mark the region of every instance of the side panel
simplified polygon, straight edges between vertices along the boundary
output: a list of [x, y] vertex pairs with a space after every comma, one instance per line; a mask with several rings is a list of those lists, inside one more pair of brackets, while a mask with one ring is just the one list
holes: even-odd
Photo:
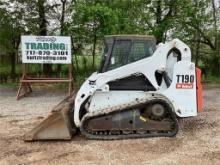
[[173, 104], [174, 105], [176, 114], [180, 117], [184, 117], [195, 116], [197, 115], [197, 109], [196, 90], [196, 80], [195, 67], [194, 63], [192, 63], [188, 61], [181, 61], [179, 62], [178, 62], [174, 65], [173, 80], [169, 88], [166, 90], [162, 92], [165, 96], [169, 98]]
[[114, 91], [104, 92], [99, 91], [95, 92], [91, 99], [90, 107], [89, 108], [89, 112], [93, 112], [97, 111], [101, 109], [106, 109], [122, 105], [127, 104], [131, 104], [140, 100], [145, 99], [152, 97], [150, 93], [151, 92], [146, 93], [142, 91]]

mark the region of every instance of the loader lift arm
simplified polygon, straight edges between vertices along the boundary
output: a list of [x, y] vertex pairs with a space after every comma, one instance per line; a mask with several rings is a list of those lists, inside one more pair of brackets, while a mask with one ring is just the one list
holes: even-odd
[[[108, 83], [116, 81], [134, 75], [143, 75], [157, 91], [162, 90], [163, 86], [159, 85], [155, 77], [155, 74], [158, 70], [161, 74], [166, 71], [167, 57], [171, 50], [174, 48], [179, 50], [181, 54], [181, 61], [191, 61], [191, 52], [189, 47], [181, 41], [177, 39], [175, 39], [170, 42], [165, 44], [161, 44], [152, 55], [134, 62], [124, 65], [112, 70], [111, 71], [111, 67], [106, 67], [106, 69], [110, 68], [109, 70], [103, 73], [95, 73], [90, 76], [83, 84], [78, 92], [76, 96], [76, 103], [74, 107], [74, 120], [77, 127], [80, 127], [80, 123], [79, 113], [83, 102], [91, 96], [98, 90], [104, 91], [108, 92], [110, 88]], [[112, 50], [106, 58], [106, 63], [110, 63], [112, 54], [114, 49], [113, 47]], [[90, 83], [91, 81], [95, 82], [91, 85]], [[178, 61], [174, 62], [177, 63]], [[105, 65], [108, 66], [110, 65]]]

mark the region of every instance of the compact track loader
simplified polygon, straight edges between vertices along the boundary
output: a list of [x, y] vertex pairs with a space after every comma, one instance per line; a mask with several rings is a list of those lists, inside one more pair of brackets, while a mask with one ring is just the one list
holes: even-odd
[[191, 62], [191, 52], [188, 46], [178, 39], [175, 39], [165, 44], [161, 43], [157, 45], [154, 36], [126, 35], [106, 36], [104, 42], [104, 48], [102, 57], [100, 70], [92, 74], [82, 85], [77, 94], [64, 100], [53, 110], [49, 116], [36, 127], [25, 135], [25, 140], [29, 141], [36, 140], [61, 139], [71, 139], [72, 136], [78, 129], [82, 135], [90, 139], [103, 139], [105, 140], [112, 139], [140, 138], [144, 137], [175, 136], [178, 131], [178, 118], [195, 116], [202, 110], [202, 89], [200, 77], [201, 73], [199, 69], [195, 67], [195, 64]]

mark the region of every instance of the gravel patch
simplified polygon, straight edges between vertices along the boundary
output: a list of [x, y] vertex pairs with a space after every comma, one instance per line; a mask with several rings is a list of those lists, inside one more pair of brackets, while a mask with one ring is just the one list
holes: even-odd
[[176, 137], [172, 138], [153, 138], [126, 140], [106, 141], [87, 140], [83, 137], [79, 136], [74, 137], [71, 141], [56, 141], [24, 142], [22, 138], [23, 134], [30, 130], [46, 116], [56, 104], [65, 98], [66, 93], [58, 91], [50, 91], [37, 89], [29, 96], [16, 101], [16, 90], [0, 88], [0, 160], [0, 164], [37, 164], [77, 164], [88, 165], [98, 164], [102, 165], [121, 164], [136, 164], [140, 165], [153, 164], [187, 164], [220, 164], [220, 88], [213, 88], [205, 90], [203, 94], [204, 100], [204, 111], [196, 117], [183, 119], [179, 120], [180, 126], [180, 130]]
[[56, 104], [58, 104], [61, 100], [65, 98], [67, 93], [62, 92], [58, 91], [46, 91], [38, 89], [32, 89], [35, 91], [26, 97], [24, 97], [17, 101], [16, 98], [16, 91], [12, 89], [2, 88], [0, 88], [0, 115], [1, 117], [8, 116], [13, 116], [13, 118], [18, 118], [22, 117], [23, 119], [39, 117], [46, 116]]

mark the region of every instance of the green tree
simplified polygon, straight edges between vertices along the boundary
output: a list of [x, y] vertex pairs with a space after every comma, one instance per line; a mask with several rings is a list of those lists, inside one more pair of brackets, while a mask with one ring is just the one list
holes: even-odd
[[99, 40], [106, 34], [112, 34], [116, 32], [118, 21], [117, 16], [117, 12], [113, 11], [112, 9], [105, 5], [104, 5], [98, 1], [90, 1], [78, 0], [78, 1], [74, 3], [72, 10], [74, 12], [72, 16], [72, 21], [71, 21], [69, 30], [73, 32], [73, 35], [74, 41], [78, 42], [77, 41], [85, 43], [92, 43], [93, 46], [92, 51], [93, 60], [92, 64], [94, 68], [95, 66], [95, 58], [97, 42]]
[[177, 13], [176, 24], [174, 30], [177, 33], [173, 33], [172, 36], [180, 38], [184, 40], [194, 47], [193, 49], [194, 50], [196, 65], [200, 59], [205, 64], [207, 68], [209, 68], [211, 73], [215, 75], [220, 75], [220, 65], [219, 56], [217, 52], [217, 44], [218, 32], [217, 34], [218, 29], [217, 25], [219, 24], [219, 20], [217, 18], [219, 7], [217, 8], [214, 1], [206, 0], [198, 0], [192, 1], [194, 0], [186, 1], [188, 0], [183, 0], [178, 2], [181, 10]]
[[0, 46], [4, 51], [4, 53], [9, 55], [10, 56], [10, 60], [11, 72], [10, 70], [12, 80], [14, 81], [15, 80], [16, 70], [16, 62], [19, 44], [20, 44], [20, 34], [24, 32], [25, 30], [23, 26], [22, 25], [22, 11], [17, 11], [18, 7], [18, 3], [14, 5], [14, 11], [12, 12], [8, 12], [10, 11], [6, 10], [6, 6], [9, 5], [7, 2], [1, 2], [0, 5], [1, 18], [0, 19]]

